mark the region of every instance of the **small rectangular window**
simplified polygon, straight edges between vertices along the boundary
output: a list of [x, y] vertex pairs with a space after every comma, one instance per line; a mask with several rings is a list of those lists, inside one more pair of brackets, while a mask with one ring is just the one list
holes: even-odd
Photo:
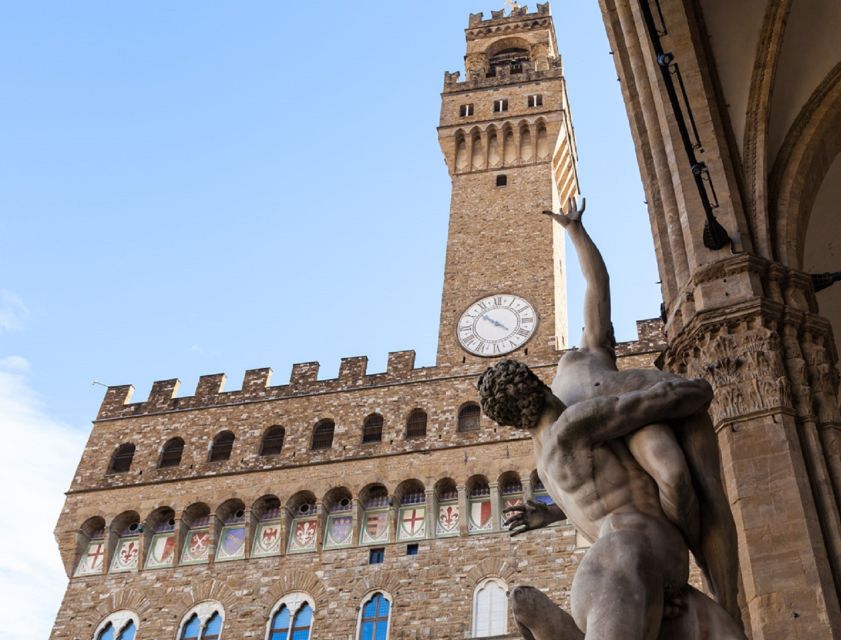
[[474, 115], [474, 104], [464, 104], [460, 106], [460, 117], [466, 117]]
[[494, 101], [494, 112], [504, 112], [508, 110], [508, 99], [499, 99]]
[[503, 174], [501, 174], [496, 176], [496, 185], [497, 187], [506, 186], [507, 184], [507, 175]]
[[416, 542], [412, 544], [408, 544], [407, 546], [406, 555], [416, 555], [418, 554], [419, 546]]
[[539, 107], [543, 105], [543, 100], [542, 95], [532, 95], [528, 96], [528, 107], [530, 108]]
[[369, 551], [369, 564], [378, 564], [383, 563], [384, 559], [384, 548], [371, 548]]

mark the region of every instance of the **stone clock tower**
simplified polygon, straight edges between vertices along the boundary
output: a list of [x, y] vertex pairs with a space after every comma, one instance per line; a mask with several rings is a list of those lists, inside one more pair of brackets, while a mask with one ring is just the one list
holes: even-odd
[[466, 33], [465, 79], [459, 72], [446, 73], [438, 138], [452, 179], [451, 208], [438, 351], [438, 365], [469, 363], [514, 352], [520, 357], [554, 356], [557, 350], [567, 348], [564, 241], [562, 229], [539, 211], [556, 208], [578, 192], [576, 151], [564, 78], [548, 2], [530, 14], [525, 7], [493, 12], [489, 20], [478, 14], [471, 15]]

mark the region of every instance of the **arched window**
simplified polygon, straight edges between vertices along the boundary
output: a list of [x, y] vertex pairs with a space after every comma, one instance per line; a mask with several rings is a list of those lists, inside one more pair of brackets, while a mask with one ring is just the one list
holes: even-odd
[[181, 565], [207, 563], [209, 558], [209, 549], [211, 536], [210, 529], [210, 511], [208, 505], [201, 503], [196, 503], [187, 508], [182, 515], [182, 523], [186, 528], [180, 561]]
[[532, 500], [548, 505], [554, 504], [554, 500], [548, 494], [542, 481], [539, 477], [535, 469], [531, 474], [532, 494]]
[[240, 559], [245, 557], [246, 526], [244, 505], [240, 500], [232, 499], [220, 506], [216, 514], [217, 520], [223, 523], [217, 543], [216, 556], [216, 562], [222, 561]]
[[221, 640], [222, 619], [218, 612], [215, 612], [209, 619], [201, 636], [202, 640]]
[[480, 407], [475, 403], [468, 403], [461, 408], [458, 415], [457, 432], [467, 432], [478, 431], [480, 424]]
[[425, 486], [418, 480], [407, 480], [399, 484], [394, 493], [399, 502], [397, 526], [397, 540], [414, 540], [426, 538], [426, 519], [427, 515]]
[[285, 432], [284, 428], [280, 426], [272, 426], [264, 433], [260, 451], [260, 456], [270, 456], [280, 454], [282, 450], [284, 442]]
[[360, 544], [380, 544], [388, 542], [390, 522], [389, 514], [390, 510], [390, 499], [387, 489], [380, 484], [366, 486], [360, 493], [360, 498], [364, 511], [363, 517], [360, 523]]
[[268, 495], [257, 501], [252, 508], [252, 512], [257, 520], [253, 541], [251, 556], [255, 557], [276, 555], [280, 553], [281, 509], [279, 500], [276, 496]]
[[359, 625], [358, 640], [387, 640], [388, 636], [389, 620], [391, 602], [383, 593], [375, 592], [370, 597], [363, 605], [361, 612]]
[[293, 593], [286, 596], [276, 604], [271, 615], [267, 640], [309, 640], [313, 621], [314, 603], [310, 597], [302, 593]]
[[168, 507], [161, 507], [147, 517], [147, 526], [151, 532], [151, 538], [148, 544], [148, 549], [144, 568], [149, 569], [173, 566], [177, 554], [176, 550], [175, 515], [174, 510]]
[[469, 498], [468, 527], [468, 531], [471, 533], [493, 530], [494, 526], [492, 518], [492, 508], [489, 483], [485, 477], [481, 476], [476, 476], [469, 478], [466, 486]]
[[473, 638], [480, 638], [507, 634], [507, 608], [506, 587], [501, 580], [491, 578], [483, 581], [477, 585], [474, 593], [473, 612]]
[[130, 470], [135, 450], [135, 445], [131, 443], [124, 443], [119, 446], [112, 457], [108, 470], [108, 474], [124, 473]]
[[110, 569], [110, 573], [136, 571], [138, 567], [140, 544], [140, 535], [142, 531], [139, 516], [136, 512], [130, 511], [117, 516], [111, 524], [111, 541], [116, 533], [117, 539], [113, 547]]
[[383, 417], [378, 414], [372, 414], [365, 419], [363, 426], [362, 442], [363, 444], [379, 442], [382, 441]]
[[136, 634], [138, 623], [138, 617], [132, 612], [127, 610], [123, 610], [112, 613], [100, 623], [93, 636], [93, 640], [134, 640]]
[[85, 521], [80, 530], [79, 541], [80, 558], [75, 575], [89, 575], [102, 574], [104, 567], [104, 560], [106, 548], [105, 537], [105, 526], [104, 519], [98, 516]]
[[182, 622], [181, 631], [178, 637], [179, 640], [221, 640], [224, 617], [224, 612], [219, 602], [205, 601], [196, 606], [186, 614]]
[[520, 506], [524, 504], [524, 498], [523, 487], [518, 473], [511, 471], [501, 475], [498, 482], [500, 501], [500, 526], [505, 527], [510, 514], [506, 514], [505, 510], [516, 506]]
[[223, 431], [214, 438], [209, 457], [209, 462], [225, 461], [230, 459], [235, 438], [234, 434], [229, 431]]
[[162, 450], [158, 466], [159, 468], [176, 467], [180, 465], [184, 447], [184, 440], [179, 437], [175, 437], [166, 442]]
[[335, 425], [332, 420], [321, 420], [314, 428], [311, 450], [330, 449], [332, 446]]
[[292, 520], [289, 529], [289, 537], [287, 547], [287, 553], [310, 552], [316, 550], [317, 544], [318, 521], [315, 496], [310, 491], [303, 491], [292, 496], [287, 504], [287, 509], [292, 515]]
[[352, 497], [350, 491], [342, 486], [333, 489], [324, 497], [323, 502], [328, 514], [323, 546], [326, 549], [350, 546], [352, 542], [353, 524], [353, 512]]
[[459, 526], [460, 516], [458, 498], [458, 491], [454, 481], [450, 478], [445, 478], [436, 482], [435, 491], [435, 495], [438, 507], [435, 535], [439, 537], [453, 536], [459, 534]]
[[427, 432], [427, 413], [420, 409], [416, 409], [411, 412], [407, 421], [406, 430], [406, 439], [425, 437]]

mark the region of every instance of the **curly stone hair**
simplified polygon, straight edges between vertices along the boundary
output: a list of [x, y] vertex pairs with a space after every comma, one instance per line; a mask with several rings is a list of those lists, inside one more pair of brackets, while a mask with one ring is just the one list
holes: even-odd
[[510, 426], [529, 429], [536, 426], [543, 411], [546, 400], [543, 390], [548, 387], [523, 363], [511, 359], [501, 361], [486, 370], [480, 377], [477, 383], [482, 409], [487, 416], [502, 426]]

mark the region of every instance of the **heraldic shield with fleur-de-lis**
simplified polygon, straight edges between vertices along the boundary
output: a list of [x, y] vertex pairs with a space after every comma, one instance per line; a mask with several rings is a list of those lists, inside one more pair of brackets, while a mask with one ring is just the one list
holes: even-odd
[[458, 527], [460, 516], [457, 505], [453, 504], [449, 505], [439, 505], [439, 515], [437, 525], [437, 535], [453, 534], [458, 532]]

